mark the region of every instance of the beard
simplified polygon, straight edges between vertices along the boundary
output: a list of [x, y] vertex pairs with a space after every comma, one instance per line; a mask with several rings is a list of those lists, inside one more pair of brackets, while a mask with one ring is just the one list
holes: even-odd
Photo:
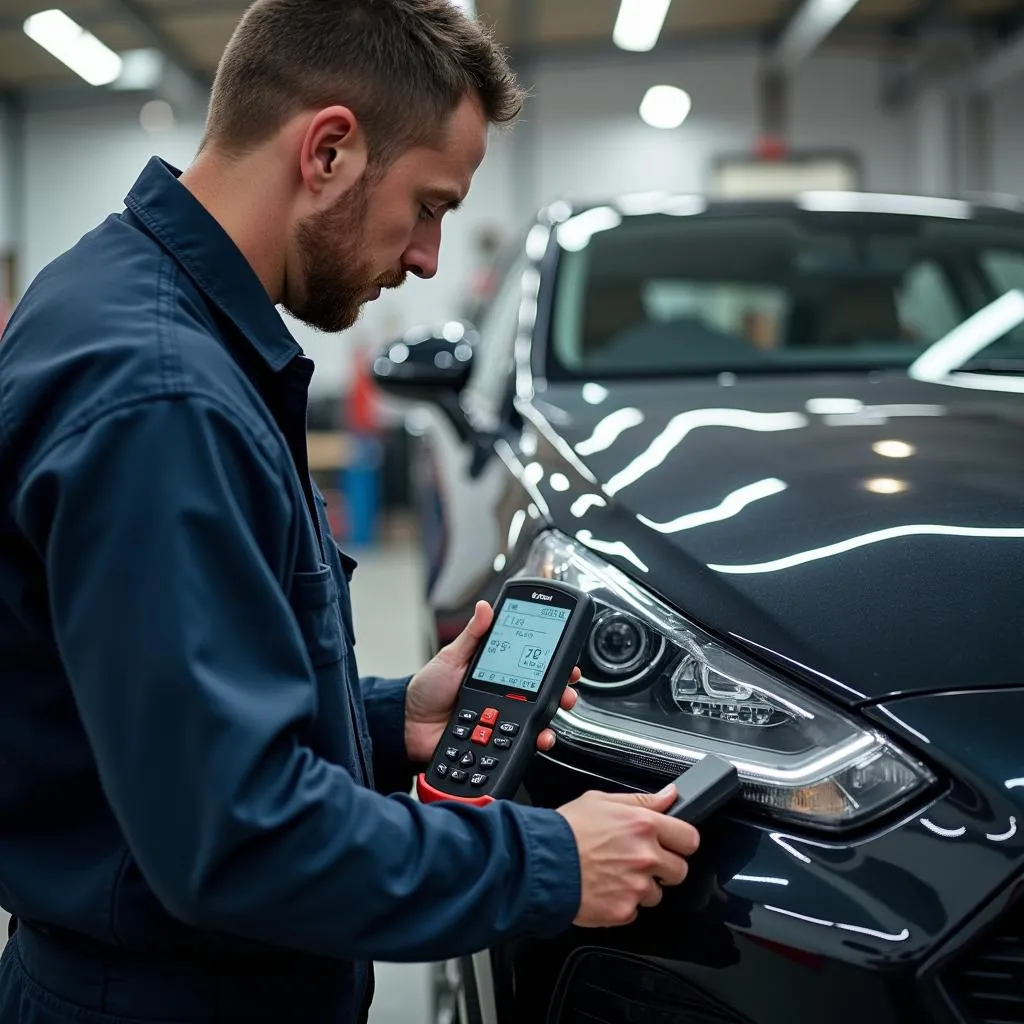
[[406, 272], [399, 270], [375, 276], [370, 262], [366, 258], [366, 223], [371, 188], [365, 176], [347, 194], [332, 207], [301, 222], [297, 229], [297, 243], [303, 276], [303, 294], [284, 307], [296, 318], [316, 330], [326, 333], [337, 333], [356, 324], [363, 305], [371, 299], [373, 288], [398, 288], [405, 282]]

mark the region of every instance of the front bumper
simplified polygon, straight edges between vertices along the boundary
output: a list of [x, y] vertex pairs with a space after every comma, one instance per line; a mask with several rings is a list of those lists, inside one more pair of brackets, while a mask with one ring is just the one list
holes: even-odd
[[[1019, 902], [1024, 851], [1024, 769], [1024, 748], [1018, 725], [1024, 718], [1024, 690], [1003, 690], [901, 700], [863, 712], [928, 757], [946, 776], [949, 785], [928, 803], [876, 833], [845, 842], [825, 841], [730, 817], [706, 828], [688, 880], [629, 928], [597, 931], [574, 929], [551, 942], [523, 941], [492, 951], [499, 1018], [504, 1024], [548, 1021], [552, 1024], [723, 1024], [741, 1020], [757, 1024], [941, 1022], [1024, 1022], [1024, 903]], [[525, 788], [532, 802], [557, 807], [589, 788], [613, 788], [612, 784], [550, 758], [538, 760]]]

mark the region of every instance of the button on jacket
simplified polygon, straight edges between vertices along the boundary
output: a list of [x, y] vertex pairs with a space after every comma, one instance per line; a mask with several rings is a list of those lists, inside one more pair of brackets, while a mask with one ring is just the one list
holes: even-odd
[[[365, 1002], [372, 959], [425, 961], [465, 954], [518, 934], [550, 934], [568, 926], [579, 904], [579, 866], [571, 830], [558, 813], [501, 802], [483, 810], [420, 805], [407, 796], [414, 768], [405, 757], [403, 730], [405, 681], [358, 678], [348, 586], [354, 564], [331, 540], [322, 494], [311, 483], [305, 456], [306, 402], [312, 368], [237, 247], [162, 161], [153, 160], [115, 214], [42, 272], [15, 311], [0, 349], [0, 901], [21, 922], [0, 973], [0, 1021], [17, 1020], [34, 998], [114, 1015], [182, 1020], [355, 1020]], [[58, 966], [33, 979], [31, 964], [68, 962], [67, 992]]]

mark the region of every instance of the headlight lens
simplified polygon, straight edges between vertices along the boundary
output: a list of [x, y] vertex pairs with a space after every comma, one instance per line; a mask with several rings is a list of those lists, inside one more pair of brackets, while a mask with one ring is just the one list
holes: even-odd
[[707, 753], [715, 753], [735, 763], [744, 784], [744, 798], [779, 817], [827, 829], [850, 828], [893, 808], [936, 781], [930, 771], [883, 736], [801, 689], [779, 679], [740, 656], [691, 623], [624, 574], [564, 535], [547, 531], [536, 540], [520, 573], [566, 581], [589, 592], [600, 608], [581, 660], [580, 698], [573, 712], [558, 711], [553, 725], [561, 743], [625, 765], [673, 777]]

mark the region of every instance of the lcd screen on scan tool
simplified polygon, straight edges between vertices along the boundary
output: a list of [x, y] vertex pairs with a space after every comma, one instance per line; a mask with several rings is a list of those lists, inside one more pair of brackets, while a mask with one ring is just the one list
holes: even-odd
[[569, 608], [542, 605], [527, 601], [510, 599], [504, 602], [486, 645], [472, 676], [474, 680], [532, 693], [537, 693], [571, 613]]

